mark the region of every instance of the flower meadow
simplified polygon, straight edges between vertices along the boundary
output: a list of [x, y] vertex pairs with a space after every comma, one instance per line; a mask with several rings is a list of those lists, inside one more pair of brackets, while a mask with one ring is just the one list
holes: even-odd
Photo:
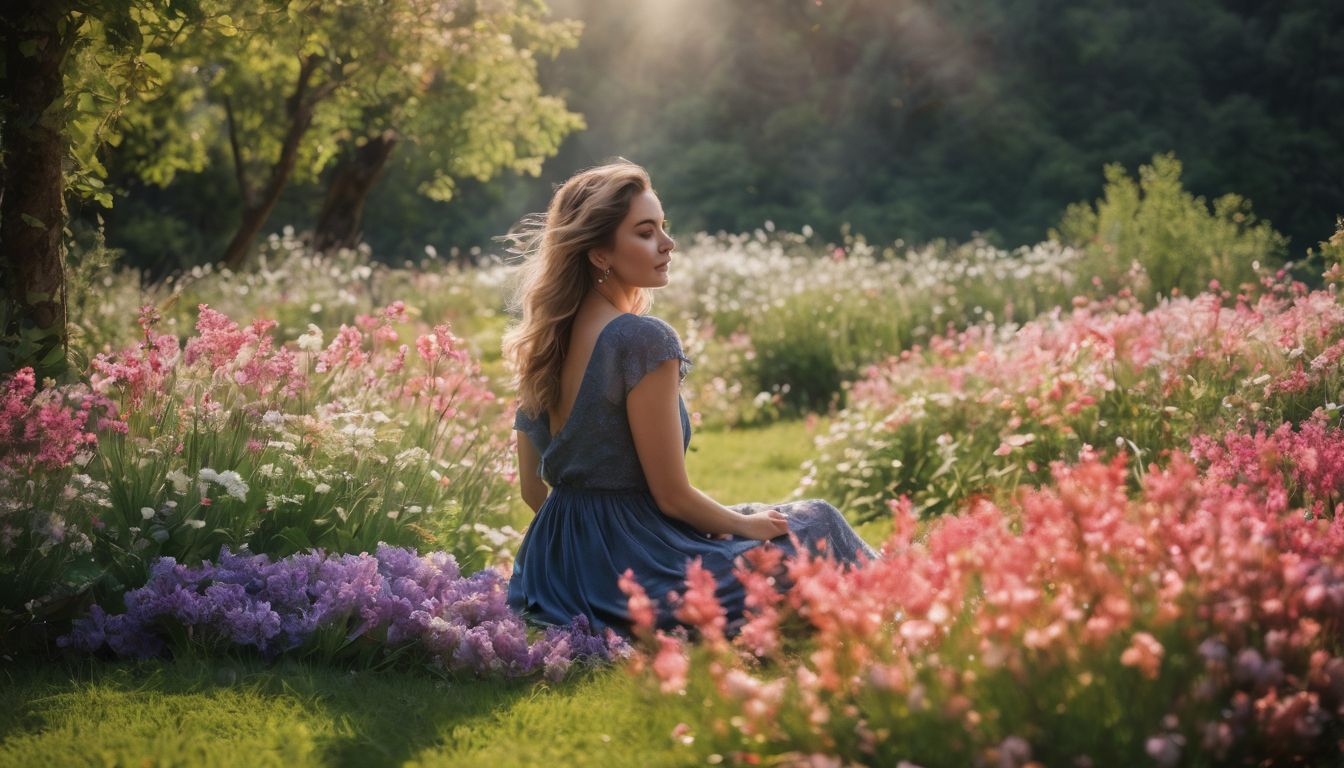
[[1116, 446], [1137, 456], [1131, 490], [1149, 461], [1201, 434], [1218, 434], [1247, 418], [1296, 424], [1320, 407], [1335, 416], [1344, 393], [1339, 359], [1344, 353], [1344, 310], [1333, 288], [1310, 290], [1281, 271], [1263, 277], [1261, 292], [1212, 289], [1195, 297], [1171, 297], [1144, 312], [1127, 291], [1101, 300], [1080, 299], [1023, 324], [982, 324], [936, 336], [868, 368], [849, 388], [849, 404], [820, 439], [795, 495], [825, 495], [860, 520], [885, 515], [887, 499], [908, 494], [919, 512], [940, 513], [968, 496], [1014, 487], [1018, 482], [1045, 482], [1051, 458], [1077, 455], [1085, 446]]
[[[1082, 253], [1050, 241], [1008, 252], [977, 239], [961, 245], [939, 242], [915, 247], [899, 242], [880, 248], [852, 235], [840, 244], [821, 243], [810, 230], [788, 232], [767, 226], [746, 234], [697, 234], [679, 239], [670, 286], [656, 293], [654, 313], [674, 324], [702, 374], [686, 382], [685, 398], [699, 425], [713, 427], [761, 424], [827, 407], [844, 395], [841, 384], [890, 352], [924, 340], [949, 321], [958, 327], [981, 320], [1029, 319], [1085, 288], [1075, 268]], [[238, 273], [205, 265], [142, 288], [135, 272], [111, 271], [88, 276], [98, 289], [76, 303], [80, 338], [89, 349], [115, 349], [140, 341], [124, 321], [148, 300], [161, 310], [164, 332], [179, 334], [196, 323], [194, 311], [201, 302], [233, 318], [269, 317], [280, 335], [296, 339], [311, 325], [330, 330], [405, 297], [408, 319], [441, 318], [466, 331], [464, 341], [486, 370], [503, 379], [498, 340], [508, 319], [506, 307], [516, 265], [494, 254], [480, 256], [481, 265], [465, 268], [428, 247], [425, 259], [396, 266], [374, 261], [367, 246], [315, 254], [290, 227], [267, 239], [253, 271]]]
[[38, 649], [122, 659], [251, 654], [374, 668], [408, 665], [451, 676], [560, 679], [593, 663], [623, 663], [652, 703], [689, 702], [668, 743], [689, 762], [797, 765], [1013, 766], [1046, 765], [1323, 764], [1344, 750], [1344, 436], [1338, 419], [1344, 325], [1337, 266], [1312, 290], [1280, 270], [1256, 270], [1260, 281], [1144, 303], [1129, 290], [1090, 296], [1073, 250], [1050, 243], [1009, 253], [978, 243], [878, 253], [857, 238], [819, 250], [811, 237], [766, 231], [692, 238], [654, 312], [675, 322], [698, 373], [685, 387], [697, 429], [760, 424], [818, 407], [833, 409], [794, 494], [827, 498], [855, 521], [890, 527], [879, 559], [855, 568], [761, 546], [737, 564], [749, 594], [747, 622], [729, 630], [706, 570], [689, 562], [676, 631], [653, 630], [648, 599], [632, 576], [621, 580], [637, 630], [632, 643], [576, 620], [565, 627], [531, 627], [504, 603], [507, 574], [518, 543], [510, 401], [495, 348], [506, 319], [510, 266], [378, 265], [363, 248], [313, 255], [289, 232], [273, 237], [256, 273], [205, 270], [142, 289], [122, 272], [108, 278], [106, 312], [79, 320], [89, 368], [77, 382], [38, 381], [28, 369], [0, 381], [0, 629], [5, 651]]
[[7, 437], [0, 455], [0, 552], [5, 554], [3, 624], [12, 629], [70, 616], [71, 604], [91, 595], [103, 601], [146, 582], [155, 559], [166, 556], [194, 565], [226, 546], [279, 556], [319, 547], [338, 553], [371, 551], [379, 544], [443, 548], [474, 568], [484, 567], [494, 544], [479, 526], [506, 507], [515, 473], [507, 412], [463, 343], [446, 324], [411, 332], [405, 304], [397, 301], [338, 328], [329, 340], [316, 324], [288, 342], [274, 338], [275, 320], [261, 319], [242, 325], [205, 304], [199, 306], [195, 331], [184, 340], [157, 330], [161, 315], [152, 304], [140, 309], [140, 343], [94, 356], [88, 381], [37, 389], [30, 371], [21, 371], [0, 389], [0, 429]]
[[[726, 639], [712, 581], [689, 574], [679, 617], [693, 627], [694, 644], [684, 632], [653, 631], [646, 617], [634, 665], [661, 694], [704, 698], [704, 720], [679, 726], [673, 737], [704, 752], [710, 763], [759, 764], [763, 755], [784, 756], [799, 764], [915, 765], [1076, 765], [1327, 764], [1344, 750], [1344, 515], [1344, 432], [1315, 423], [1307, 429], [1230, 435], [1216, 445], [1203, 441], [1195, 459], [1177, 451], [1165, 469], [1152, 465], [1133, 499], [1126, 488], [1128, 455], [1120, 451], [1108, 460], [1089, 450], [1077, 462], [1052, 461], [1050, 485], [1022, 488], [1014, 502], [1000, 505], [981, 499], [920, 529], [913, 504], [904, 495], [891, 503], [895, 526], [877, 561], [847, 571], [826, 558], [803, 556], [781, 563], [778, 550], [755, 552], [737, 568], [749, 591], [747, 622], [735, 637]], [[1308, 490], [1308, 509], [1289, 504], [1284, 482]], [[625, 583], [633, 616], [648, 601], [636, 584]], [[781, 595], [773, 579], [789, 584]]]

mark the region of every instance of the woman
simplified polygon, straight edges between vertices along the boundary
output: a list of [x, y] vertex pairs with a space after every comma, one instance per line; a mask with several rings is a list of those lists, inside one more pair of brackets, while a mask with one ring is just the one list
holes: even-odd
[[540, 624], [563, 624], [584, 613], [597, 631], [609, 627], [629, 637], [630, 619], [618, 578], [628, 567], [656, 605], [661, 629], [677, 624], [667, 592], [683, 590], [688, 560], [698, 557], [717, 580], [717, 595], [727, 614], [729, 635], [735, 634], [743, 619], [744, 588], [732, 572], [737, 556], [768, 541], [793, 554], [792, 532], [814, 552], [835, 555], [850, 564], [877, 557], [832, 506], [818, 498], [769, 508], [761, 504], [720, 505], [689, 483], [683, 457], [690, 440], [690, 421], [678, 388], [691, 366], [671, 325], [645, 313], [652, 302], [651, 290], [668, 284], [673, 240], [667, 233], [662, 207], [643, 168], [623, 160], [577, 173], [556, 190], [543, 220], [528, 217], [533, 227], [523, 238], [525, 261], [514, 309], [521, 308], [522, 320], [505, 334], [502, 345], [519, 391], [517, 456], [522, 498], [536, 513], [517, 552], [507, 598], [512, 606]]

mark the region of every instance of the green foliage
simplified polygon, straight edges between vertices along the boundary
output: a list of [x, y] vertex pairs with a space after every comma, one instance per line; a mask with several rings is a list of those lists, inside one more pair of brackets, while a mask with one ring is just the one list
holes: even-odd
[[[1287, 241], [1266, 222], [1256, 220], [1248, 200], [1230, 193], [1217, 198], [1210, 211], [1203, 198], [1188, 193], [1181, 184], [1181, 164], [1172, 153], [1154, 156], [1151, 165], [1140, 166], [1137, 184], [1119, 164], [1108, 164], [1104, 170], [1107, 181], [1104, 194], [1095, 204], [1081, 203], [1071, 204], [1051, 237], [1087, 251], [1089, 258], [1082, 263], [1081, 270], [1099, 279], [1100, 294], [1112, 294], [1127, 286], [1150, 307], [1154, 302], [1154, 294], [1166, 295], [1173, 291], [1186, 295], [1199, 294], [1213, 279], [1229, 289], [1239, 290], [1244, 283], [1257, 284], [1259, 269], [1272, 269], [1282, 264]], [[1140, 269], [1136, 275], [1130, 268], [1136, 263]]]
[[10, 372], [28, 366], [32, 366], [39, 380], [46, 378], [64, 378], [69, 370], [66, 346], [60, 328], [40, 328], [9, 297], [0, 297], [0, 371]]
[[[167, 65], [157, 49], [169, 48], [187, 29], [208, 22], [200, 5], [194, 2], [163, 2], [159, 0], [137, 0], [112, 4], [95, 4], [83, 9], [76, 23], [84, 25], [64, 69], [65, 101], [61, 111], [69, 144], [70, 167], [66, 171], [66, 188], [79, 198], [91, 200], [108, 209], [113, 205], [113, 190], [107, 186], [108, 171], [101, 157], [108, 147], [119, 147], [127, 131], [121, 120], [134, 112], [133, 105], [154, 98], [168, 86]], [[181, 129], [160, 132], [160, 163], [174, 164], [192, 143], [192, 125], [183, 125]]]
[[1344, 270], [1344, 216], [1337, 217], [1336, 230], [1329, 239], [1318, 244], [1318, 249], [1308, 249], [1307, 257], [1304, 261], [1303, 267], [1327, 270], [1326, 278], [1338, 280], [1341, 270]]

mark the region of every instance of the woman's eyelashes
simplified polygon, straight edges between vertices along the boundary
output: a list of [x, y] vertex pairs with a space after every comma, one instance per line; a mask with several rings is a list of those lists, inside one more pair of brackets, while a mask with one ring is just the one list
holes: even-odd
[[[640, 237], [647, 239], [655, 234], [655, 230], [651, 230], [646, 232], [640, 233]], [[670, 236], [668, 225], [664, 225], [663, 232]]]

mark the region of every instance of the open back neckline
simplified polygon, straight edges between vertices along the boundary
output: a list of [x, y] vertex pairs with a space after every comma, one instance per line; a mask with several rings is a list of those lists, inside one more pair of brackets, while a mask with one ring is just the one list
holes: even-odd
[[550, 417], [547, 409], [542, 409], [542, 415], [545, 420], [547, 433], [551, 445], [562, 435], [563, 435], [574, 418], [576, 410], [581, 404], [583, 394], [588, 382], [590, 372], [594, 362], [597, 357], [602, 339], [608, 329], [624, 316], [638, 316], [634, 313], [625, 312], [609, 320], [599, 331], [594, 341], [592, 350], [586, 363], [576, 395], [563, 424], [557, 432], [551, 433]]

